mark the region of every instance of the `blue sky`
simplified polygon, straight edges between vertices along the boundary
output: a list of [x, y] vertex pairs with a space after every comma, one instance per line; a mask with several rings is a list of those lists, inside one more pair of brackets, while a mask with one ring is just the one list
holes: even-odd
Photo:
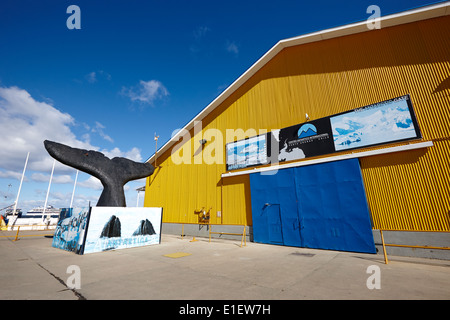
[[[123, 156], [143, 162], [155, 152], [154, 132], [160, 136], [159, 146], [169, 140], [173, 131], [182, 127], [224, 90], [266, 52], [280, 40], [307, 33], [368, 19], [367, 6], [374, 4], [380, 6], [382, 16], [442, 1], [421, 0], [369, 1], [362, 0], [340, 1], [296, 1], [292, 0], [264, 1], [180, 1], [150, 1], [136, 0], [82, 1], [78, 0], [64, 1], [7, 0], [0, 3], [0, 148], [0, 208], [14, 202], [27, 152], [31, 153], [18, 205], [25, 211], [44, 204], [53, 159], [43, 149], [43, 140], [48, 139], [79, 147], [101, 151], [108, 156]], [[57, 163], [48, 203], [58, 207], [69, 206], [76, 171]], [[80, 174], [75, 195], [75, 205], [82, 206], [96, 203], [102, 188], [98, 181], [85, 174]], [[65, 24], [70, 15], [65, 12], [72, 3], [81, 9], [81, 30], [69, 30]], [[135, 206], [137, 202], [135, 189], [143, 184], [142, 180], [128, 183], [126, 194], [128, 206]]]

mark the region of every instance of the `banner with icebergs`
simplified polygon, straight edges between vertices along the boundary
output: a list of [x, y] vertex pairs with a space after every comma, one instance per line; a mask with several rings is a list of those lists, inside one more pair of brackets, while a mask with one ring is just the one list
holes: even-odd
[[53, 239], [52, 245], [53, 247], [81, 254], [128, 248], [140, 246], [159, 244], [161, 241], [162, 208], [115, 207], [92, 207], [90, 208], [70, 208], [62, 210], [60, 216]]
[[359, 148], [413, 139], [421, 138], [421, 134], [417, 122], [412, 106], [411, 100], [409, 95], [405, 95], [394, 99], [363, 107], [354, 110], [330, 117], [335, 150], [339, 151]]
[[230, 143], [226, 144], [226, 157], [227, 171], [265, 164], [267, 163], [267, 134], [263, 134], [261, 135]]
[[90, 207], [85, 207], [83, 208], [65, 208], [61, 209], [59, 219], [53, 236], [52, 247], [61, 249], [79, 254], [83, 254], [84, 248], [84, 242], [90, 214]]
[[226, 148], [227, 154], [227, 170], [239, 169], [257, 165], [282, 162], [329, 154], [337, 152], [421, 138], [421, 134], [409, 95], [405, 95], [393, 99], [362, 107], [338, 114], [310, 121], [270, 132], [267, 136], [263, 135], [242, 140], [227, 144]]
[[92, 207], [84, 248], [84, 254], [89, 253], [98, 252], [116, 249], [121, 249], [149, 245], [159, 244], [161, 239], [162, 208], [156, 208], [120, 207]]

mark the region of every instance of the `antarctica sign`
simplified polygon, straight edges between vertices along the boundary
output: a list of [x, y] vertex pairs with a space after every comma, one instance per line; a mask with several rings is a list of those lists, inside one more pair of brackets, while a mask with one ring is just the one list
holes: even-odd
[[73, 252], [78, 254], [82, 254], [150, 245], [159, 244], [161, 239], [162, 208], [110, 207], [91, 207], [89, 208], [69, 208], [61, 211], [60, 217], [54, 235], [52, 245], [53, 247]]

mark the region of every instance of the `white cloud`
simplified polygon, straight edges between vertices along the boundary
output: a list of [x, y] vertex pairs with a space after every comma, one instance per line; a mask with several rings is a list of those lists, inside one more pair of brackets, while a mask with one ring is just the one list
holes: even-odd
[[128, 88], [123, 86], [121, 93], [126, 96], [130, 98], [133, 102], [136, 101], [148, 104], [153, 104], [154, 100], [161, 99], [169, 95], [168, 91], [160, 81], [154, 80], [145, 81], [141, 80], [138, 85], [133, 87]]
[[89, 83], [93, 83], [97, 82], [96, 72], [92, 72], [88, 74], [87, 73], [86, 78]]
[[33, 170], [50, 170], [53, 162], [46, 152], [43, 146], [43, 141], [46, 139], [57, 141], [77, 147], [89, 147], [83, 142], [77, 139], [69, 127], [74, 124], [74, 119], [71, 115], [62, 112], [47, 103], [37, 101], [25, 90], [15, 87], [0, 87], [0, 137], [0, 168], [14, 171], [19, 170], [23, 167], [27, 152], [31, 152], [28, 167]]
[[109, 142], [113, 143], [114, 141], [111, 137], [104, 132], [105, 126], [100, 123], [101, 122], [96, 121], [95, 124], [95, 128], [92, 129], [92, 132], [96, 132], [104, 139]]
[[91, 72], [84, 76], [89, 83], [95, 83], [102, 79], [107, 80], [111, 80], [111, 75], [108, 73], [102, 70], [98, 70], [100, 71], [95, 71]]
[[[73, 179], [70, 175], [64, 174], [66, 175], [53, 175], [52, 179], [52, 183], [63, 184], [69, 183], [73, 183]], [[50, 174], [45, 174], [38, 172], [36, 172], [31, 175], [31, 179], [36, 182], [44, 182], [48, 183], [50, 179]]]
[[89, 178], [83, 181], [79, 181], [77, 182], [77, 186], [97, 190], [102, 190], [103, 188], [103, 187], [99, 179], [95, 178], [94, 176], [90, 176]]
[[193, 35], [196, 40], [200, 40], [201, 38], [205, 37], [208, 32], [212, 30], [209, 27], [205, 26], [199, 26], [201, 27], [197, 27], [193, 32]]
[[239, 49], [235, 42], [231, 42], [227, 41], [226, 48], [227, 51], [231, 53], [233, 53], [237, 55], [239, 53]]
[[[11, 178], [19, 180], [21, 179], [22, 173], [17, 171], [5, 170], [7, 171], [0, 171], [0, 178]], [[25, 180], [26, 176], [24, 179]]]
[[122, 152], [119, 148], [116, 147], [111, 150], [101, 150], [102, 153], [106, 156], [111, 159], [115, 157], [124, 157], [129, 159], [135, 161], [139, 162], [142, 161], [142, 157], [138, 148], [134, 147], [130, 150], [126, 152]]
[[[44, 148], [43, 141], [47, 139], [78, 148], [90, 150], [99, 150], [100, 148], [90, 144], [88, 133], [83, 135], [84, 140], [78, 139], [72, 130], [75, 120], [70, 114], [62, 112], [49, 103], [36, 101], [26, 90], [15, 87], [0, 87], [0, 178], [12, 177], [17, 178], [21, 176], [27, 152], [31, 152], [26, 170], [43, 172], [48, 175], [52, 169], [53, 160]], [[135, 148], [124, 152], [117, 148], [110, 151], [102, 150], [105, 154], [109, 153], [118, 156], [129, 157], [136, 161], [142, 159], [139, 149]], [[112, 142], [112, 138], [104, 133], [104, 126], [97, 121], [93, 130], [106, 140]], [[68, 172], [74, 169], [56, 162], [55, 172]]]

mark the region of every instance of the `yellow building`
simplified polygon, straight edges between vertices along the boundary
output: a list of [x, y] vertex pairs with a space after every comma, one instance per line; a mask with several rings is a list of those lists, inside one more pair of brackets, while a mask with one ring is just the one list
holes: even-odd
[[[155, 173], [147, 179], [144, 206], [163, 207], [163, 224], [177, 226], [181, 234], [181, 224], [212, 223], [217, 230], [226, 230], [215, 225], [229, 225], [252, 226], [255, 238], [255, 217], [276, 204], [266, 203], [264, 208], [256, 208], [254, 197], [261, 191], [251, 183], [252, 175], [268, 176], [257, 181], [270, 187], [268, 194], [276, 193], [277, 189], [272, 184], [273, 173], [302, 168], [358, 159], [371, 229], [450, 232], [450, 152], [450, 3], [442, 3], [380, 18], [380, 29], [371, 29], [365, 21], [280, 41], [272, 48], [211, 103], [198, 114], [176, 135], [159, 149], [148, 161], [156, 166]], [[227, 171], [227, 146], [233, 147], [254, 141], [255, 137], [268, 137], [278, 130], [325, 119], [336, 120], [338, 115], [347, 115], [384, 105], [398, 98], [408, 100], [416, 136], [392, 141], [387, 133], [384, 142], [372, 143], [353, 148], [341, 149], [285, 161], [263, 161], [258, 165], [247, 159], [249, 166], [238, 166]], [[278, 220], [271, 223], [286, 225], [280, 205], [276, 203]], [[330, 141], [338, 139], [334, 127], [329, 133]], [[332, 233], [339, 238], [339, 227], [334, 225]], [[302, 234], [301, 217], [295, 220]], [[267, 138], [265, 148], [272, 142]], [[299, 143], [309, 142], [303, 138]], [[291, 201], [303, 202], [298, 198]]]

